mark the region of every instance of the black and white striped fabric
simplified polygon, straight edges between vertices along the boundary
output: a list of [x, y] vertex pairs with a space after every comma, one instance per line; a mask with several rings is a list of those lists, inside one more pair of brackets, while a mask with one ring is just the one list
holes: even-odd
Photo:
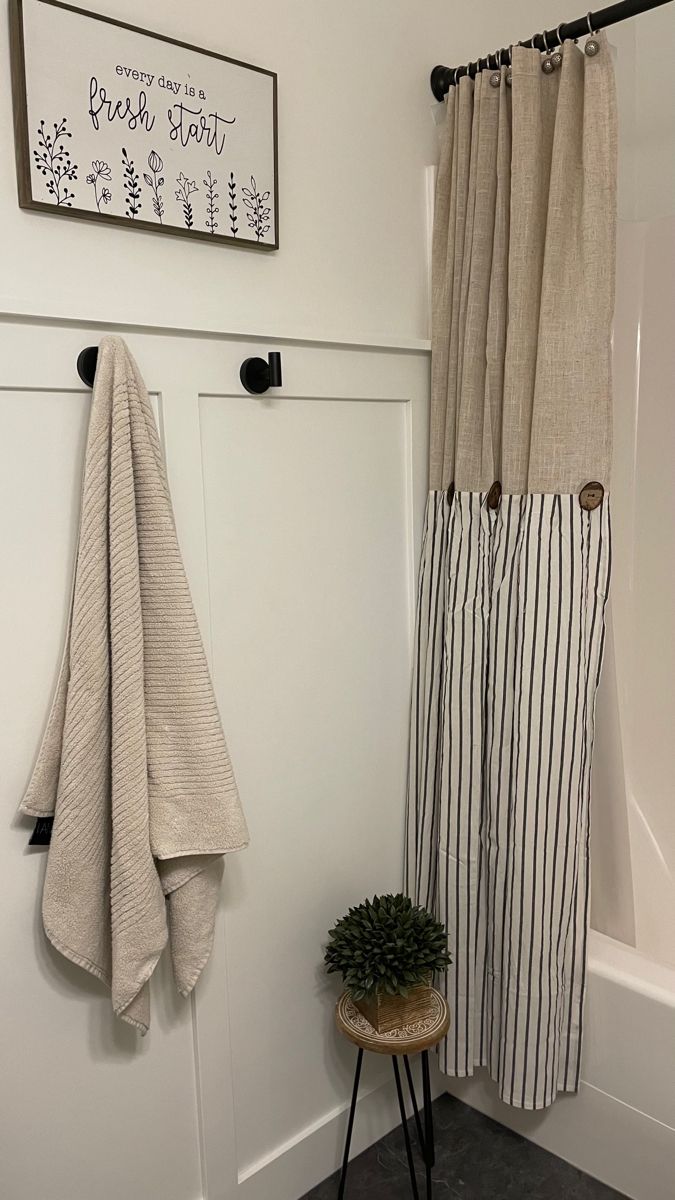
[[610, 576], [610, 498], [592, 512], [581, 508], [578, 495], [544, 494], [504, 495], [496, 509], [489, 508], [486, 493], [435, 490], [429, 495], [418, 592], [411, 726], [406, 873], [408, 892], [446, 923], [453, 963], [443, 984], [452, 1014], [451, 1031], [439, 1051], [443, 1071], [465, 1077], [479, 1064], [488, 1068], [504, 1101], [530, 1110], [551, 1104], [558, 1091], [578, 1088], [589, 893], [589, 798], [595, 698], [604, 642], [604, 611]]

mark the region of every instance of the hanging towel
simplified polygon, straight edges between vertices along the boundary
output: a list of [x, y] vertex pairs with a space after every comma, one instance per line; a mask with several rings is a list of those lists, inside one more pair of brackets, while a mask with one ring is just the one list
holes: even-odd
[[41, 907], [46, 934], [59, 952], [110, 985], [115, 1014], [146, 1033], [150, 1023], [149, 979], [168, 940], [177, 988], [185, 996], [192, 990], [211, 951], [223, 854], [245, 847], [248, 836], [180, 554], [158, 434], [147, 392], [132, 356], [121, 338], [105, 337], [100, 345], [87, 444], [75, 580], [66, 646], [55, 697], [34, 772], [20, 809], [27, 815], [54, 817]]

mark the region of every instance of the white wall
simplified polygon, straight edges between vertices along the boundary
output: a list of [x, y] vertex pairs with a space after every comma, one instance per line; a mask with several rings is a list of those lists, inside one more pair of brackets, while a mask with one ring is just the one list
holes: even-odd
[[428, 75], [437, 61], [455, 64], [560, 20], [558, 0], [521, 0], [501, 7], [487, 0], [450, 6], [446, 0], [339, 0], [251, 0], [247, 5], [198, 0], [186, 6], [157, 0], [89, 0], [90, 9], [279, 71], [280, 250], [277, 254], [256, 254], [90, 224], [21, 211], [17, 208], [5, 10], [0, 15], [2, 51], [6, 68], [0, 75], [0, 210], [2, 217], [3, 271], [0, 280], [0, 310], [144, 325], [341, 340], [407, 341], [428, 338], [425, 167], [436, 160], [436, 140]]
[[[294, 1200], [337, 1166], [354, 1054], [332, 1030], [335, 984], [321, 970], [321, 943], [328, 925], [354, 900], [400, 883], [411, 612], [425, 475], [428, 378], [425, 169], [436, 158], [428, 73], [438, 55], [440, 1], [421, 14], [411, 0], [364, 5], [265, 1], [237, 7], [201, 0], [188, 6], [101, 0], [100, 11], [279, 71], [281, 251], [264, 255], [23, 213], [16, 205], [5, 8], [0, 18], [0, 219], [3, 265], [0, 283], [0, 550], [4, 566], [0, 608], [0, 869], [4, 882], [0, 952], [6, 971], [0, 1006], [3, 1074], [0, 1126], [0, 1194], [8, 1200]], [[123, 330], [156, 396], [181, 542], [254, 842], [249, 852], [228, 867], [213, 959], [191, 1004], [176, 998], [166, 967], [155, 988], [153, 1028], [143, 1043], [113, 1020], [105, 990], [49, 950], [38, 912], [44, 854], [27, 850], [28, 824], [14, 817], [42, 732], [63, 636], [76, 531], [79, 476], [90, 399], [74, 373], [77, 352], [106, 329]], [[368, 1064], [355, 1148], [384, 1133], [396, 1118], [386, 1063]], [[278, 399], [249, 402], [237, 380], [239, 362], [282, 341], [285, 385]], [[364, 344], [364, 350], [328, 348], [318, 340]]]
[[[425, 337], [427, 333], [423, 167], [435, 158], [427, 74], [434, 52], [433, 17], [443, 6], [437, 1], [422, 18], [413, 0], [329, 3], [325, 0], [251, 0], [245, 5], [202, 0], [186, 5], [168, 5], [162, 0], [92, 0], [91, 9], [279, 71], [280, 251], [276, 254], [257, 254], [156, 236], [79, 222], [66, 223], [17, 209], [8, 70], [3, 70], [0, 98], [0, 208], [3, 224], [3, 266], [0, 301], [2, 310], [167, 326], [361, 340]], [[3, 63], [7, 64], [6, 12], [2, 9]]]
[[636, 67], [635, 90], [636, 116], [636, 137], [634, 143], [636, 194], [635, 217], [640, 220], [653, 220], [675, 216], [675, 76], [673, 70], [673, 56], [675, 52], [675, 13], [670, 3], [644, 15], [635, 24]]

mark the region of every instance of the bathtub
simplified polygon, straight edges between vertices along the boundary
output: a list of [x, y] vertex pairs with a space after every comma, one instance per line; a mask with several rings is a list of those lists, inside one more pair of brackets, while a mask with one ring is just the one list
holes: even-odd
[[512, 1109], [498, 1100], [495, 1087], [482, 1069], [470, 1080], [442, 1080], [447, 1091], [635, 1200], [675, 1200], [675, 968], [655, 962], [633, 948], [592, 930], [589, 937], [588, 975], [581, 1085], [578, 1095], [561, 1095], [550, 1109], [535, 1113]]

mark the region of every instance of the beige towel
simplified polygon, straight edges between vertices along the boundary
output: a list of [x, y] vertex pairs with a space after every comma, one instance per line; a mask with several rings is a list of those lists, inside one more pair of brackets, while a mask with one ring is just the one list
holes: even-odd
[[38, 759], [21, 810], [28, 815], [54, 816], [43, 894], [43, 922], [50, 941], [64, 955], [110, 985], [115, 1014], [146, 1032], [150, 1018], [148, 981], [169, 939], [177, 988], [185, 996], [192, 990], [211, 951], [222, 854], [245, 847], [248, 837], [179, 550], [158, 434], [147, 393], [133, 358], [121, 338], [106, 337], [100, 345], [86, 453], [79, 541], [71, 616], [59, 682]]

